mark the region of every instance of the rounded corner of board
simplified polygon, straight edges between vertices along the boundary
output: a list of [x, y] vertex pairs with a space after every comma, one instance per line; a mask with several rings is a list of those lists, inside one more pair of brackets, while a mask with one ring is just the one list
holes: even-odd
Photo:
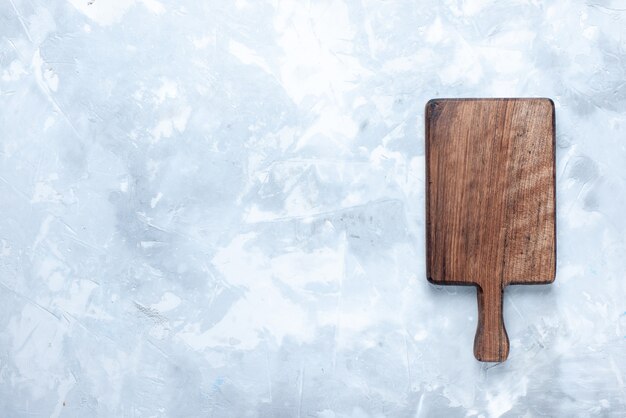
[[553, 115], [555, 111], [555, 104], [553, 100], [553, 99], [545, 97], [543, 98], [536, 99], [544, 105], [547, 111], [552, 113]]
[[428, 116], [429, 112], [433, 110], [441, 101], [441, 99], [435, 98], [434, 98], [427, 101], [424, 108], [425, 110], [426, 115]]
[[427, 277], [427, 281], [432, 284], [435, 285], [441, 285], [441, 281], [440, 281], [436, 279], [432, 276], [428, 274]]

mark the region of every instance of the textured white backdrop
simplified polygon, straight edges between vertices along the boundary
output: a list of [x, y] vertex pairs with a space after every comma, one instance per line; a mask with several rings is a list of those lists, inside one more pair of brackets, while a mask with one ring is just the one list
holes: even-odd
[[[129, 417], [224, 417], [623, 416], [626, 412], [626, 110], [626, 1], [396, 1], [2, 0], [0, 8], [0, 417]], [[511, 357], [503, 364], [481, 364], [471, 354], [476, 322], [476, 297], [474, 288], [435, 287], [425, 281], [423, 104], [432, 97], [492, 97], [545, 96], [555, 100], [557, 121], [558, 274], [553, 286], [511, 287], [505, 293], [505, 319], [511, 343]]]

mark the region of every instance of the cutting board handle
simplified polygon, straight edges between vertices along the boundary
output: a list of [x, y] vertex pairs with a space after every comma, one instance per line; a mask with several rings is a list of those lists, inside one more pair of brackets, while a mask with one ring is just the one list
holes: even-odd
[[488, 362], [502, 362], [508, 357], [509, 349], [509, 340], [504, 325], [502, 310], [503, 288], [499, 285], [494, 283], [494, 286], [477, 286], [478, 300], [478, 324], [474, 344], [474, 355], [479, 361]]

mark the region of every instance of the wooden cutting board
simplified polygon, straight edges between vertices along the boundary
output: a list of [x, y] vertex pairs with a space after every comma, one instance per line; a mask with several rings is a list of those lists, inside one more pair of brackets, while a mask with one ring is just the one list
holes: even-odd
[[509, 343], [502, 316], [504, 286], [512, 284], [546, 284], [554, 281], [556, 266], [555, 209], [555, 130], [554, 103], [549, 99], [433, 99], [426, 104], [426, 195], [427, 277], [430, 282], [441, 285], [475, 285], [478, 292], [478, 323], [474, 346], [475, 357], [481, 361], [503, 361], [508, 357]]

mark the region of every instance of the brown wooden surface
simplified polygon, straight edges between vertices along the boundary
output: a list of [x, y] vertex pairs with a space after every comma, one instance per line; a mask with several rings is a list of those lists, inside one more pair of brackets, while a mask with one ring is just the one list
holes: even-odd
[[479, 318], [473, 352], [480, 361], [503, 361], [508, 357], [509, 345], [502, 317], [502, 297], [504, 286], [511, 284], [545, 284], [554, 281], [556, 263], [554, 158], [555, 145], [554, 106], [550, 99], [434, 99], [426, 104], [426, 191], [427, 277], [432, 283], [447, 285], [477, 285]]

